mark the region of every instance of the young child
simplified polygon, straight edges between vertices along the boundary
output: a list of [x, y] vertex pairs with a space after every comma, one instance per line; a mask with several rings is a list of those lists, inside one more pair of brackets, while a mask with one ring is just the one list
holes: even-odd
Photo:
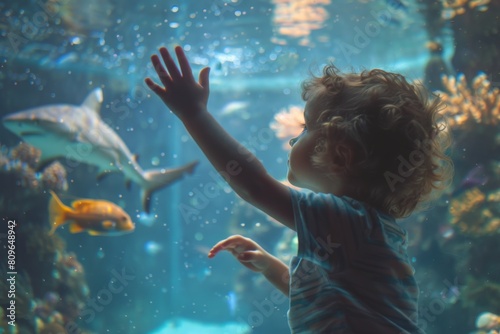
[[312, 191], [299, 192], [284, 185], [270, 176], [257, 158], [229, 135], [206, 110], [209, 93], [209, 68], [202, 69], [196, 83], [188, 61], [181, 47], [175, 47], [179, 68], [165, 47], [159, 49], [165, 68], [157, 55], [150, 57], [161, 82], [161, 86], [147, 78], [146, 83], [179, 118], [210, 161], [239, 196], [298, 233], [298, 255], [291, 260], [290, 268], [249, 239], [237, 235], [220, 242], [209, 252], [210, 258], [222, 250], [229, 250], [245, 266], [262, 274], [291, 300], [288, 316], [291, 333], [424, 333], [418, 326], [417, 300], [418, 289], [406, 251], [407, 233], [395, 222], [395, 218], [407, 216], [435, 190], [444, 188], [451, 178], [452, 168], [451, 160], [443, 153], [449, 143], [443, 125], [438, 122], [439, 100], [429, 101], [419, 88], [408, 83], [403, 76], [379, 70], [366, 71], [359, 74], [341, 74], [334, 66], [326, 66], [322, 77], [314, 77], [303, 84], [305, 126], [302, 134], [290, 141], [288, 180], [294, 185]]

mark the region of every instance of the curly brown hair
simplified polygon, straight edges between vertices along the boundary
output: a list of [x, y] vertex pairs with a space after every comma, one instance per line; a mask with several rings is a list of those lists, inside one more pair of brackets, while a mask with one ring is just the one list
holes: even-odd
[[452, 141], [440, 113], [442, 105], [438, 96], [432, 95], [432, 100], [422, 84], [409, 84], [403, 76], [378, 69], [356, 73], [342, 74], [334, 65], [329, 65], [324, 68], [322, 77], [313, 77], [303, 83], [302, 98], [307, 101], [312, 95], [318, 98], [323, 109], [318, 120], [321, 128], [321, 139], [318, 143], [312, 158], [314, 164], [319, 167], [329, 169], [337, 157], [345, 152], [342, 148], [348, 147], [351, 152], [349, 163], [343, 167], [343, 173], [354, 190], [350, 196], [367, 203], [397, 218], [406, 216], [443, 190], [451, 183], [453, 172], [453, 161], [444, 153]]

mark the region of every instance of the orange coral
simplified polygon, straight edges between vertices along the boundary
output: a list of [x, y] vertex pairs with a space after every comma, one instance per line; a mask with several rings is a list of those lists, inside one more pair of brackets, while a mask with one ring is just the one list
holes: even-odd
[[[308, 38], [312, 30], [317, 30], [322, 28], [325, 21], [329, 18], [329, 14], [323, 6], [331, 3], [331, 0], [273, 0], [275, 6], [273, 22], [277, 28], [277, 32], [281, 35], [296, 38], [301, 38], [299, 44], [308, 46], [310, 42]], [[287, 44], [284, 40], [274, 37], [273, 42], [281, 44]]]
[[44, 324], [42, 326], [42, 328], [41, 328], [39, 333], [42, 334], [63, 334], [67, 333], [66, 329], [61, 325], [55, 322], [50, 322], [52, 323]]
[[489, 330], [496, 329], [500, 329], [500, 316], [497, 315], [489, 312], [483, 312], [477, 317], [476, 322], [476, 327], [480, 329], [485, 329]]
[[464, 234], [475, 236], [481, 236], [500, 232], [500, 212], [497, 205], [500, 201], [500, 190], [491, 192], [486, 194], [477, 188], [472, 188], [451, 201], [449, 209], [451, 217], [451, 223], [456, 226]]
[[467, 9], [481, 11], [487, 11], [490, 0], [441, 0], [443, 8], [441, 15], [443, 19], [451, 19], [458, 15], [461, 15], [465, 13]]
[[447, 107], [442, 113], [447, 117], [448, 122], [451, 127], [462, 127], [467, 125], [478, 124], [496, 125], [500, 123], [500, 90], [497, 88], [492, 89], [491, 84], [484, 73], [475, 77], [472, 84], [472, 90], [468, 86], [465, 76], [461, 75], [456, 78], [452, 76], [449, 77], [443, 76], [443, 83], [449, 93], [438, 92]]
[[455, 224], [461, 220], [464, 215], [468, 213], [477, 208], [479, 204], [483, 203], [486, 197], [478, 188], [474, 188], [469, 191], [465, 192], [463, 195], [456, 199], [452, 199], [449, 209], [449, 211], [452, 217], [451, 223]]
[[274, 121], [270, 125], [271, 129], [275, 131], [277, 137], [285, 140], [283, 147], [286, 149], [289, 149], [288, 140], [297, 136], [302, 132], [303, 126], [305, 122], [302, 108], [297, 106], [291, 106], [287, 109], [283, 109], [278, 113], [274, 116]]

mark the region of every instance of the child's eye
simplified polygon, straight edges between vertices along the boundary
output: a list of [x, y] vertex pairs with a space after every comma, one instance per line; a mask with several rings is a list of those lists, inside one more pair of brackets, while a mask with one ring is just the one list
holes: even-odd
[[303, 131], [307, 130], [307, 127], [305, 123], [302, 123], [301, 126], [303, 129]]

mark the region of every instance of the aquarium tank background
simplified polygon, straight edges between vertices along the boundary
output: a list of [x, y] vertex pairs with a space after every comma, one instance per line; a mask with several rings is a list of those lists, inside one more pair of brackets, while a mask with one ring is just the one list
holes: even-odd
[[[500, 328], [500, 129], [499, 60], [500, 0], [211, 0], [205, 1], [23, 0], [0, 2], [1, 117], [43, 106], [46, 116], [62, 105], [75, 114], [65, 122], [84, 129], [58, 142], [55, 128], [49, 129], [45, 139], [31, 127], [23, 132], [33, 140], [32, 145], [4, 125], [0, 129], [0, 212], [2, 228], [0, 236], [0, 333], [287, 333], [288, 300], [280, 295], [260, 276], [243, 267], [227, 253], [208, 260], [207, 252], [216, 242], [236, 233], [252, 238], [286, 262], [296, 251], [295, 235], [239, 199], [219, 176], [172, 113], [145, 87], [144, 78], [155, 74], [148, 58], [161, 46], [182, 46], [196, 71], [211, 66], [209, 110], [231, 134], [257, 155], [275, 178], [286, 180], [288, 140], [296, 134], [303, 112], [299, 83], [329, 62], [346, 71], [378, 68], [401, 73], [440, 95], [447, 105], [442, 111], [454, 140], [450, 153], [455, 163], [455, 177], [450, 189], [426, 208], [399, 222], [409, 231], [409, 252], [420, 288], [419, 325], [429, 333], [496, 333]], [[86, 145], [82, 135], [103, 139], [104, 134], [96, 132], [97, 124], [78, 116], [77, 110], [90, 94], [90, 105], [98, 108], [99, 94], [103, 96], [98, 119], [117, 135], [108, 138], [122, 141], [131, 152], [126, 164], [136, 163], [144, 169], [175, 169], [198, 160], [192, 172], [152, 194], [149, 213], [144, 206], [139, 182], [128, 183], [125, 170], [103, 177], [102, 170], [89, 158], [99, 146]], [[50, 234], [49, 213], [52, 190], [66, 206], [81, 199], [112, 202], [123, 209], [135, 224], [135, 231], [114, 237], [71, 232], [68, 223]], [[61, 157], [50, 161], [43, 160], [48, 150], [58, 151]], [[34, 147], [43, 140], [51, 142], [41, 150]]]

